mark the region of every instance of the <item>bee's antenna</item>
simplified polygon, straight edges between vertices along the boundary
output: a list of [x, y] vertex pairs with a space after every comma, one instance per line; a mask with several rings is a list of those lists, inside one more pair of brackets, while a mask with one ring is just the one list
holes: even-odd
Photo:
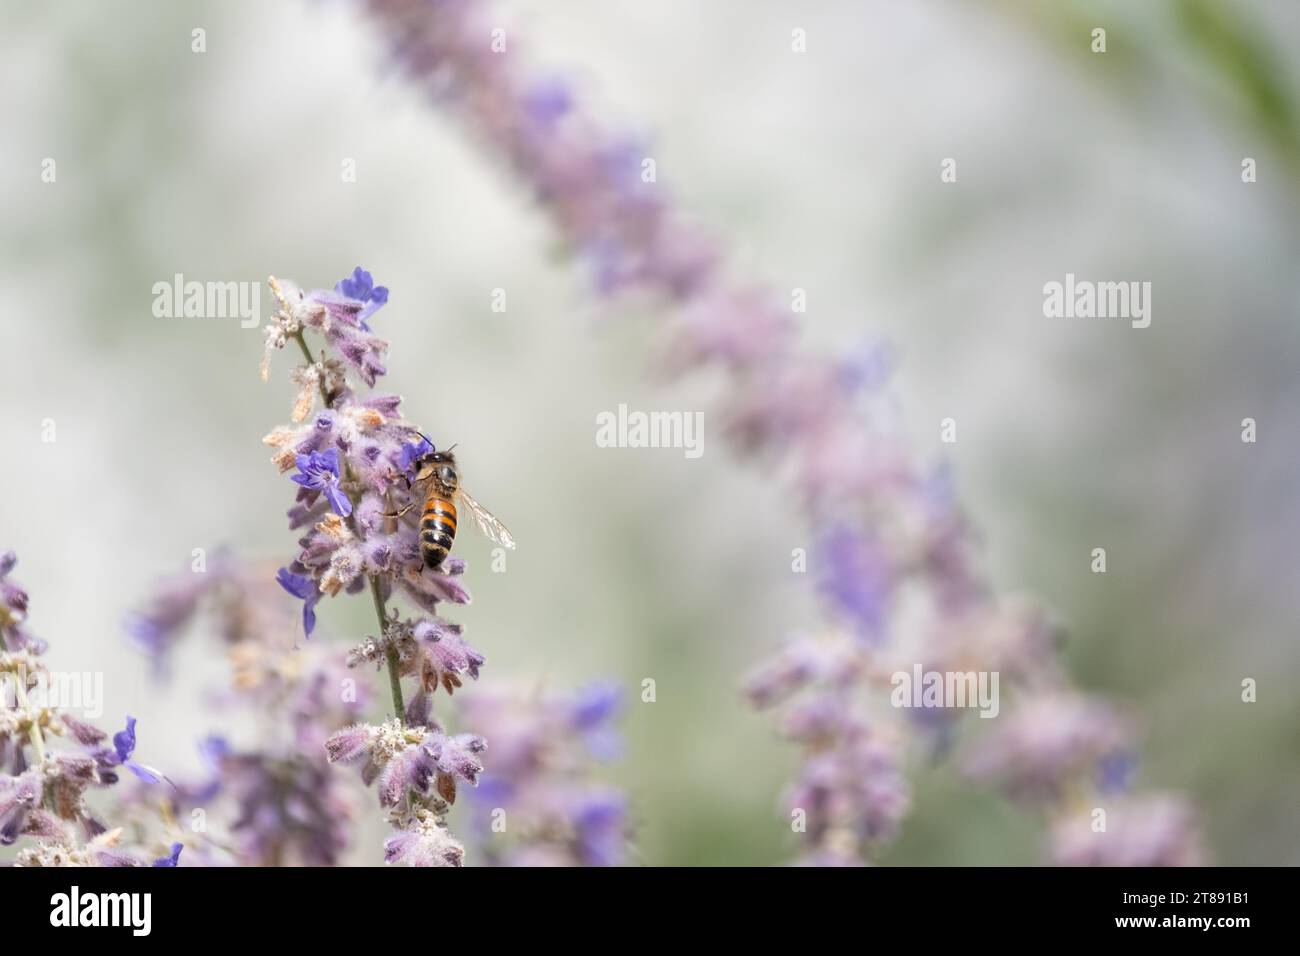
[[413, 428], [408, 431], [415, 433], [436, 450], [436, 447], [430, 438], [425, 433]]
[[457, 447], [458, 443], [455, 443], [444, 451], [448, 453], [452, 452], [453, 451], [455, 447]]

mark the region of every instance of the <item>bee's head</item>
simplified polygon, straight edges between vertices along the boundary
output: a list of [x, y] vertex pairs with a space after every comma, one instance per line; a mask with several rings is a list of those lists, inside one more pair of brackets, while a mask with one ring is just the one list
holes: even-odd
[[434, 478], [448, 491], [456, 489], [458, 479], [455, 458], [450, 448], [444, 451], [432, 451], [423, 456], [418, 460], [416, 469], [418, 481]]

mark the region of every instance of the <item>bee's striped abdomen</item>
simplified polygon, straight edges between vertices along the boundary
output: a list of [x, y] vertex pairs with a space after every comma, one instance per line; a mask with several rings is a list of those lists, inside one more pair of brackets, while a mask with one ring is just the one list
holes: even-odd
[[430, 493], [425, 502], [420, 527], [420, 547], [425, 565], [431, 568], [437, 568], [447, 556], [452, 547], [456, 531], [457, 511], [453, 501], [436, 493]]

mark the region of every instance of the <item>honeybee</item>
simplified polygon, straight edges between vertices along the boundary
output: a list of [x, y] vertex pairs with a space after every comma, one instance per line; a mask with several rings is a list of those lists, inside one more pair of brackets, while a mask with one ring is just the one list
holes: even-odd
[[414, 507], [414, 501], [423, 500], [419, 538], [420, 550], [425, 566], [436, 570], [446, 558], [454, 543], [459, 512], [458, 507], [470, 513], [480, 532], [492, 541], [509, 549], [515, 549], [515, 541], [505, 525], [462, 488], [452, 449], [444, 451], [432, 450], [413, 462], [416, 478], [408, 480], [414, 496], [413, 503], [392, 516], [399, 516]]

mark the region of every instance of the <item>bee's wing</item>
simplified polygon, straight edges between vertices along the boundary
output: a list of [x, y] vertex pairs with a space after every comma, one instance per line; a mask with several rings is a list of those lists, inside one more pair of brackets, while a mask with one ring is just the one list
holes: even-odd
[[500, 521], [462, 488], [457, 491], [457, 503], [467, 509], [472, 515], [481, 533], [491, 540], [509, 549], [515, 549], [515, 541], [510, 533]]

